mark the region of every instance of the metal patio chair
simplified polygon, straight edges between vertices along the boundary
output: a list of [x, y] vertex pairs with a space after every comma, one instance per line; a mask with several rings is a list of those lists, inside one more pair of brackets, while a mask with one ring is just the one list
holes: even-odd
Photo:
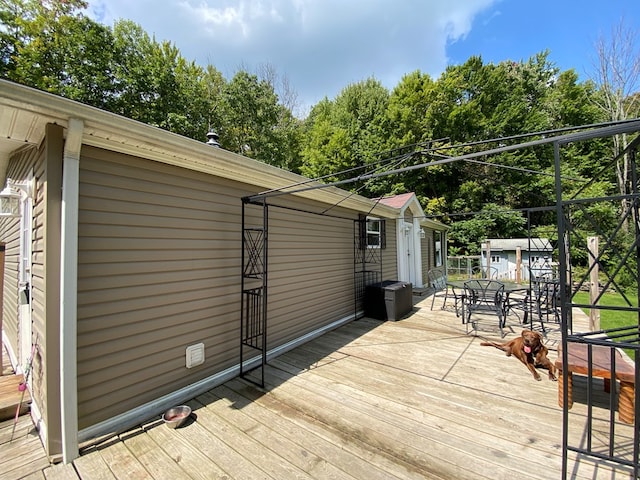
[[489, 269], [485, 268], [487, 267], [477, 266], [472, 268], [470, 278], [473, 279], [489, 279], [498, 280], [498, 269], [494, 267], [490, 267]]
[[467, 334], [469, 324], [473, 330], [477, 330], [477, 322], [472, 319], [472, 315], [486, 314], [498, 316], [498, 324], [502, 337], [504, 337], [504, 327], [506, 322], [505, 297], [505, 287], [503, 283], [495, 280], [483, 279], [475, 279], [464, 282], [464, 286], [465, 295], [463, 306], [463, 321], [467, 326]]
[[458, 292], [451, 286], [447, 282], [447, 278], [444, 269], [440, 267], [429, 270], [428, 277], [429, 285], [433, 288], [434, 292], [432, 297], [431, 310], [433, 310], [436, 297], [443, 298], [443, 302], [441, 308], [445, 309], [447, 300], [451, 297], [454, 299], [454, 305], [456, 316], [460, 316], [461, 312], [461, 308], [462, 294]]
[[545, 323], [560, 323], [560, 308], [559, 281], [556, 279], [542, 279], [534, 283], [532, 295], [533, 295], [535, 311], [537, 314], [537, 319], [540, 323], [543, 331], [545, 331]]

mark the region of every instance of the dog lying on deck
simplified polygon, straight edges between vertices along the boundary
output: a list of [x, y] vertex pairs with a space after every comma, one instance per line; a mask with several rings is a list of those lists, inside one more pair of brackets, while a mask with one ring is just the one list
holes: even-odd
[[536, 369], [537, 364], [546, 368], [549, 370], [548, 376], [550, 380], [556, 381], [555, 370], [554, 364], [547, 358], [548, 348], [542, 344], [542, 335], [538, 332], [526, 329], [522, 331], [521, 336], [505, 343], [483, 342], [479, 345], [486, 346], [493, 346], [501, 350], [505, 351], [507, 356], [515, 356], [527, 367], [537, 381], [542, 380]]

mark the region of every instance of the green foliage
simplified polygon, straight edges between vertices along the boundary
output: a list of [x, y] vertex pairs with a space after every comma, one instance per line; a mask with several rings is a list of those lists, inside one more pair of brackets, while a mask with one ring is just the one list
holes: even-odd
[[3, 30], [0, 44], [1, 72], [5, 78], [103, 108], [109, 108], [110, 102], [115, 95], [112, 67], [114, 62], [112, 38], [109, 29], [92, 21], [81, 14], [80, 10], [87, 6], [86, 2], [78, 0], [54, 0], [45, 2], [33, 0], [17, 1], [5, 1], [0, 2], [0, 16], [7, 28]]
[[277, 124], [278, 118], [277, 98], [272, 86], [247, 72], [240, 71], [224, 86], [222, 98], [222, 107], [226, 121], [226, 125], [220, 132], [222, 136], [222, 145], [230, 150], [267, 161], [277, 152], [274, 142], [273, 127]]
[[495, 204], [486, 204], [482, 211], [476, 212], [468, 219], [455, 222], [449, 232], [449, 239], [451, 246], [458, 254], [471, 255], [479, 255], [481, 242], [488, 238], [520, 238], [526, 235], [525, 226], [527, 221], [520, 212], [509, 211]]
[[[335, 181], [339, 172], [350, 170], [352, 177], [365, 171], [353, 170], [373, 164], [379, 160], [377, 153], [387, 149], [387, 110], [389, 102], [389, 94], [385, 87], [377, 80], [371, 78], [365, 81], [348, 86], [332, 101], [325, 99], [313, 108], [306, 122], [306, 145], [302, 153], [303, 162], [301, 168], [302, 173], [312, 178], [327, 177], [324, 181]], [[373, 193], [370, 188], [363, 193]]]
[[391, 93], [387, 113], [390, 141], [392, 147], [399, 147], [433, 139], [426, 117], [429, 107], [434, 81], [427, 75], [415, 70], [415, 72], [405, 75]]

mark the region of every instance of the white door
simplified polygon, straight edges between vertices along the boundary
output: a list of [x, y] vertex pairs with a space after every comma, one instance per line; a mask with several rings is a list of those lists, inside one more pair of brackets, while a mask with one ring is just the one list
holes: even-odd
[[397, 253], [398, 259], [398, 280], [412, 283], [412, 285], [416, 286], [416, 266], [415, 237], [412, 223], [402, 222], [401, 226], [398, 230], [398, 249]]
[[416, 285], [415, 258], [415, 236], [412, 224], [407, 224], [407, 252], [406, 256], [408, 268], [407, 270], [408, 276], [408, 281], [412, 283], [412, 285]]

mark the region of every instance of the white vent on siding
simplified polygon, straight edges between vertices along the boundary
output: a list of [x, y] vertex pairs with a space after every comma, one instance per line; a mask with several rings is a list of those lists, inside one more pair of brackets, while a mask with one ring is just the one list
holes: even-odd
[[205, 358], [204, 343], [199, 343], [194, 345], [188, 346], [186, 349], [186, 367], [191, 368], [199, 365], [204, 363]]

